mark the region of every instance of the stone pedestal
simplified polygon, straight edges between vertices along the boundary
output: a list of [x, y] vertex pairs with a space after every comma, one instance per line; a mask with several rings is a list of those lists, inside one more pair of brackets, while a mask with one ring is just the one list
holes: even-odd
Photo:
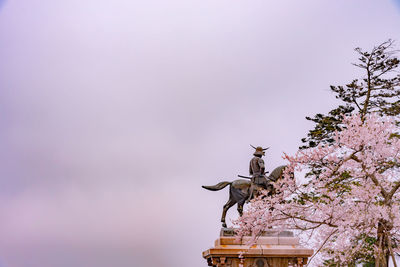
[[265, 231], [257, 240], [255, 244], [251, 246], [248, 245], [251, 237], [245, 237], [240, 241], [237, 240], [233, 229], [223, 228], [219, 237], [215, 242], [215, 246], [203, 252], [203, 257], [207, 260], [208, 266], [221, 267], [285, 267], [292, 266], [301, 267], [306, 265], [308, 258], [313, 254], [313, 250], [299, 246], [299, 242], [298, 238], [294, 237], [292, 232], [288, 231], [279, 232], [272, 230]]

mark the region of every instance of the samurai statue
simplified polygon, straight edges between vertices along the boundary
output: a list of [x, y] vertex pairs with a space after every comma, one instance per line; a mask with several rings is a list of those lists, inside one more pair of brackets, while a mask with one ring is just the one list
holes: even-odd
[[270, 148], [263, 148], [259, 146], [255, 147], [251, 145], [255, 150], [254, 154], [253, 152], [254, 157], [251, 159], [249, 168], [249, 172], [251, 177], [251, 181], [250, 194], [247, 200], [248, 203], [256, 194], [258, 189], [267, 179], [265, 175], [265, 164], [263, 159], [261, 158], [265, 155], [265, 151]]

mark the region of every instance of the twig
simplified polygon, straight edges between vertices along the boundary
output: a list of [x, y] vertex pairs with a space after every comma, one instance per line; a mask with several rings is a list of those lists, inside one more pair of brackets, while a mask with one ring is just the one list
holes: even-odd
[[322, 248], [330, 238], [330, 237], [338, 231], [338, 229], [335, 230], [327, 237], [323, 243], [316, 252], [310, 259], [306, 266], [308, 266], [316, 255], [317, 255]]

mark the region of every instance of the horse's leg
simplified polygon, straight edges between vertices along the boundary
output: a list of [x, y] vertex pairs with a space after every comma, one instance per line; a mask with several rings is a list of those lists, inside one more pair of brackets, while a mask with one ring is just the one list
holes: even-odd
[[247, 200], [249, 200], [251, 196], [250, 197], [251, 191], [251, 185], [247, 190], [247, 191], [243, 192], [242, 198], [237, 201], [237, 209], [240, 216], [240, 218], [243, 214], [243, 207], [246, 202], [247, 204]]
[[223, 207], [222, 218], [221, 216], [222, 227], [227, 227], [225, 220], [226, 214], [229, 208], [231, 208], [236, 202], [232, 197], [230, 193], [230, 197], [228, 201]]
[[239, 215], [242, 216], [243, 214], [243, 204], [238, 203], [237, 208]]

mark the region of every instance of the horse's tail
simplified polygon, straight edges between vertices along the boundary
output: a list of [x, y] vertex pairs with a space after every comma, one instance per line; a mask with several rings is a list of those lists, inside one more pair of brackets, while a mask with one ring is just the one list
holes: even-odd
[[221, 182], [213, 186], [201, 186], [204, 188], [208, 190], [214, 191], [218, 191], [226, 187], [226, 186], [231, 184], [232, 182], [223, 181], [225, 182]]

